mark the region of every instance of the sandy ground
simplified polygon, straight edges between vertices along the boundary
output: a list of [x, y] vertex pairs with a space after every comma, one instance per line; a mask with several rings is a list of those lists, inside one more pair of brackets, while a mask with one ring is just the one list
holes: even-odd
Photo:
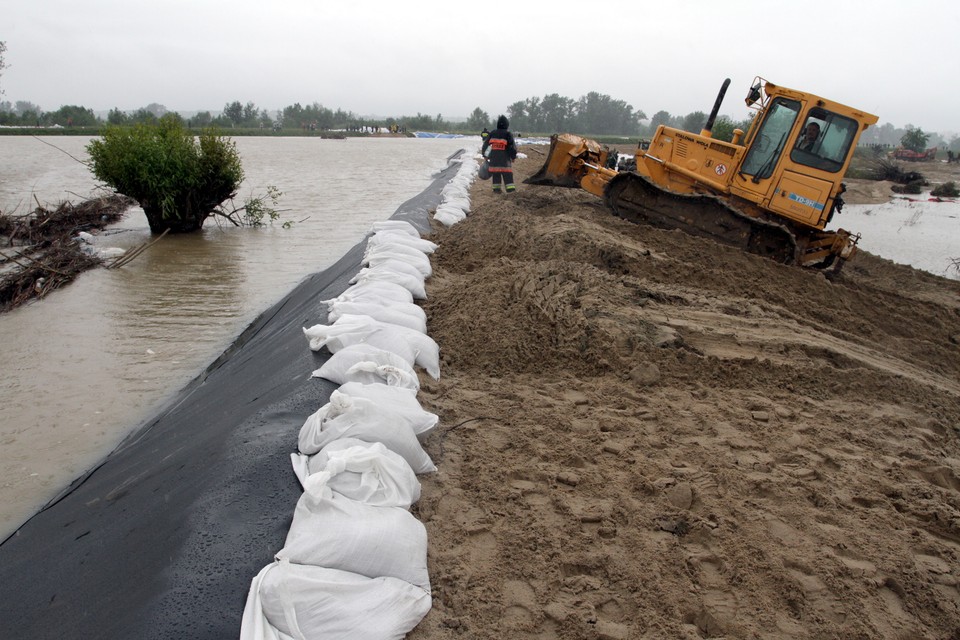
[[[439, 245], [424, 307], [442, 354], [442, 380], [423, 379], [420, 402], [441, 417], [441, 426], [426, 442], [440, 472], [423, 478], [423, 496], [415, 511], [428, 528], [434, 608], [409, 637], [415, 640], [458, 638], [959, 638], [960, 621], [960, 285], [861, 252], [837, 281], [678, 233], [637, 226], [610, 216], [598, 199], [582, 191], [523, 185], [511, 196], [490, 194], [488, 181], [473, 186], [473, 213], [463, 222], [433, 234]], [[519, 182], [543, 161], [543, 146], [515, 165]], [[847, 202], [866, 201], [854, 184]]]
[[[847, 190], [843, 196], [846, 202], [850, 204], [879, 204], [887, 202], [893, 197], [902, 197], [892, 192], [891, 188], [895, 184], [888, 181], [874, 181], [854, 179], [845, 179]], [[949, 164], [941, 161], [934, 162], [898, 162], [904, 171], [915, 171], [921, 173], [930, 184], [929, 189], [949, 181], [960, 184], [960, 163]]]

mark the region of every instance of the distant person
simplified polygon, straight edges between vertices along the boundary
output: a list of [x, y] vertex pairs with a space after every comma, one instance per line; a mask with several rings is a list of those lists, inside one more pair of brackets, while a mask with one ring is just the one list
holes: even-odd
[[485, 127], [484, 127], [480, 134], [481, 139], [485, 142], [489, 136], [490, 134], [489, 130]]
[[512, 193], [516, 189], [513, 176], [512, 163], [517, 157], [517, 147], [513, 136], [509, 129], [509, 120], [503, 115], [499, 115], [496, 124], [497, 128], [484, 139], [481, 151], [489, 161], [489, 169], [492, 179], [494, 193], [501, 193], [501, 183], [505, 187], [506, 193]]
[[800, 139], [797, 145], [798, 150], [803, 150], [811, 153], [820, 133], [820, 126], [815, 122], [809, 122], [806, 126]]

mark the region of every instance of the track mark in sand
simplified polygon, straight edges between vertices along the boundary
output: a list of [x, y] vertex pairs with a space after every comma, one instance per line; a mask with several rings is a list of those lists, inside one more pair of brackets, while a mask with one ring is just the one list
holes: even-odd
[[[960, 383], [948, 377], [920, 368], [877, 349], [832, 335], [815, 325], [805, 326], [787, 318], [781, 318], [776, 322], [758, 322], [756, 318], [743, 318], [711, 310], [670, 307], [666, 321], [671, 326], [683, 329], [684, 342], [704, 353], [723, 359], [740, 359], [761, 358], [782, 364], [795, 365], [795, 356], [783, 355], [782, 345], [795, 346], [811, 357], [825, 361], [829, 366], [847, 368], [854, 366], [865, 366], [894, 375], [900, 376], [960, 397]], [[662, 320], [658, 312], [652, 307], [648, 313]]]
[[614, 598], [600, 604], [597, 608], [598, 617], [602, 620], [613, 622], [622, 622], [625, 618], [625, 611], [623, 605], [616, 599]]
[[482, 567], [495, 563], [497, 559], [499, 548], [497, 540], [494, 534], [488, 531], [484, 531], [471, 536], [467, 542], [467, 554], [470, 560], [470, 567]]
[[681, 461], [673, 461], [671, 471], [674, 477], [669, 477], [656, 481], [659, 487], [671, 503], [678, 508], [689, 509], [701, 506], [701, 498], [706, 497], [714, 498], [722, 495], [718, 481], [715, 474], [695, 466], [690, 466]]
[[483, 435], [485, 444], [495, 451], [503, 452], [515, 445], [515, 437], [506, 430], [494, 427], [486, 429]]
[[588, 636], [616, 640], [636, 637], [630, 623], [637, 614], [636, 606], [631, 602], [631, 593], [615, 586], [611, 580], [611, 570], [616, 574], [619, 570], [606, 554], [582, 556], [561, 565], [562, 588], [554, 593], [554, 600], [542, 608], [546, 619], [557, 623], [568, 630], [573, 626], [589, 625], [592, 630]]
[[532, 507], [541, 507], [552, 504], [551, 498], [548, 493], [550, 489], [543, 483], [523, 472], [515, 471], [508, 475], [508, 480], [509, 486], [519, 494], [524, 503]]
[[799, 531], [782, 520], [775, 518], [771, 518], [766, 522], [768, 531], [787, 548], [793, 548], [806, 541], [805, 536]]
[[722, 572], [722, 566], [720, 560], [714, 556], [709, 556], [701, 560], [700, 567], [702, 578], [707, 588], [703, 594], [703, 602], [706, 609], [722, 620], [728, 620], [732, 621], [735, 617], [738, 609], [738, 602], [735, 594], [729, 590], [729, 586]]
[[792, 617], [789, 613], [779, 611], [776, 615], [776, 628], [784, 638], [810, 638], [807, 629], [799, 622]]
[[946, 466], [936, 465], [921, 468], [916, 470], [917, 474], [923, 479], [932, 484], [940, 488], [945, 489], [954, 493], [960, 493], [960, 479], [954, 469]]
[[545, 494], [537, 491], [531, 491], [523, 493], [523, 499], [525, 503], [533, 507], [543, 507], [551, 504], [551, 497]]
[[503, 612], [501, 621], [504, 628], [509, 630], [530, 629], [533, 625], [539, 608], [537, 602], [536, 594], [532, 586], [527, 581], [509, 580], [503, 584], [502, 598]]
[[677, 487], [681, 487], [686, 484], [689, 485], [691, 496], [691, 502], [688, 508], [696, 508], [701, 506], [703, 497], [712, 498], [722, 497], [722, 493], [716, 477], [713, 473], [698, 469], [693, 472], [684, 476], [686, 482], [678, 483]]
[[845, 549], [836, 549], [835, 552], [837, 558], [854, 576], [870, 578], [877, 574], [877, 570], [876, 565], [872, 562], [863, 558], [849, 550]]
[[810, 450], [802, 446], [798, 446], [790, 452], [777, 457], [775, 461], [780, 471], [795, 479], [806, 483], [821, 480], [823, 471], [828, 471], [835, 468], [835, 463], [828, 462], [828, 458], [820, 453]]
[[697, 582], [699, 583], [702, 608], [685, 616], [684, 622], [696, 625], [701, 631], [709, 636], [725, 635], [734, 623], [739, 607], [738, 599], [724, 574], [721, 559], [704, 548], [694, 546], [687, 560], [690, 566], [696, 570]]
[[937, 556], [931, 555], [928, 553], [916, 553], [914, 556], [914, 561], [918, 568], [931, 574], [936, 575], [948, 575], [952, 573], [952, 567], [948, 562]]
[[748, 434], [726, 421], [717, 421], [713, 426], [718, 442], [724, 444], [735, 452], [751, 452], [753, 453], [765, 451], [765, 447]]
[[887, 577], [879, 587], [878, 593], [882, 606], [881, 610], [874, 606], [869, 606], [870, 618], [893, 620], [893, 624], [899, 629], [900, 637], [918, 638], [926, 636], [916, 625], [916, 620], [905, 608], [906, 593], [902, 586], [895, 580]]
[[509, 481], [509, 486], [523, 494], [527, 494], [536, 492], [539, 486], [538, 484], [532, 481], [521, 478], [511, 478]]
[[616, 528], [610, 525], [609, 516], [613, 509], [610, 501], [581, 499], [575, 496], [570, 496], [563, 499], [562, 503], [579, 525], [582, 530], [589, 533], [601, 535], [601, 537], [616, 537]]
[[831, 624], [839, 624], [844, 622], [847, 616], [841, 601], [832, 594], [824, 582], [805, 567], [794, 562], [786, 562], [785, 566], [789, 574], [798, 584], [804, 596], [805, 604], [809, 606], [815, 616]]
[[955, 602], [960, 602], [960, 569], [956, 569], [947, 561], [936, 555], [930, 555], [930, 552], [919, 552], [914, 554], [914, 562], [918, 569], [927, 574], [938, 590], [949, 597]]

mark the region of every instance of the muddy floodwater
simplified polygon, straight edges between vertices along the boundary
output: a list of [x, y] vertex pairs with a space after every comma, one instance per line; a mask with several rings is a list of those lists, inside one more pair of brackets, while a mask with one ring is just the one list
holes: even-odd
[[[294, 222], [288, 230], [277, 224], [261, 229], [222, 227], [209, 220], [201, 234], [166, 237], [126, 266], [116, 270], [94, 269], [48, 297], [0, 316], [2, 354], [0, 382], [0, 540], [5, 537], [103, 457], [217, 357], [257, 315], [286, 294], [307, 275], [328, 267], [368, 232], [372, 223], [389, 217], [401, 203], [420, 192], [457, 149], [477, 150], [479, 139], [423, 139], [393, 138], [330, 140], [311, 138], [236, 138], [246, 175], [238, 201], [273, 184], [281, 190], [282, 219]], [[22, 214], [36, 206], [35, 198], [45, 205], [89, 196], [97, 184], [83, 164], [88, 137], [0, 137], [0, 212]], [[132, 249], [151, 239], [143, 212], [135, 208], [118, 224], [96, 238], [100, 246]]]

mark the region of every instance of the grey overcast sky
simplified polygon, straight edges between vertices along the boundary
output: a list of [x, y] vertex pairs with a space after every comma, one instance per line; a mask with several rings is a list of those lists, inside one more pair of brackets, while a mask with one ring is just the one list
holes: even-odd
[[496, 2], [417, 0], [411, 2], [300, 0], [7, 0], [0, 12], [0, 41], [7, 42], [6, 68], [0, 77], [3, 100], [32, 102], [49, 112], [69, 103], [98, 110], [132, 110], [157, 102], [174, 111], [217, 110], [235, 100], [271, 110], [314, 102], [364, 115], [399, 116], [419, 113], [466, 118], [477, 106], [494, 116], [518, 100], [555, 93], [576, 99], [593, 90], [623, 101], [651, 116], [661, 109], [677, 115], [710, 110], [724, 77], [733, 80], [721, 112], [738, 120], [748, 115], [742, 99], [755, 75], [784, 86], [807, 91], [876, 114], [883, 123], [945, 133], [960, 132], [960, 5], [954, 0], [773, 0], [576, 1], [562, 0], [500, 0]]

